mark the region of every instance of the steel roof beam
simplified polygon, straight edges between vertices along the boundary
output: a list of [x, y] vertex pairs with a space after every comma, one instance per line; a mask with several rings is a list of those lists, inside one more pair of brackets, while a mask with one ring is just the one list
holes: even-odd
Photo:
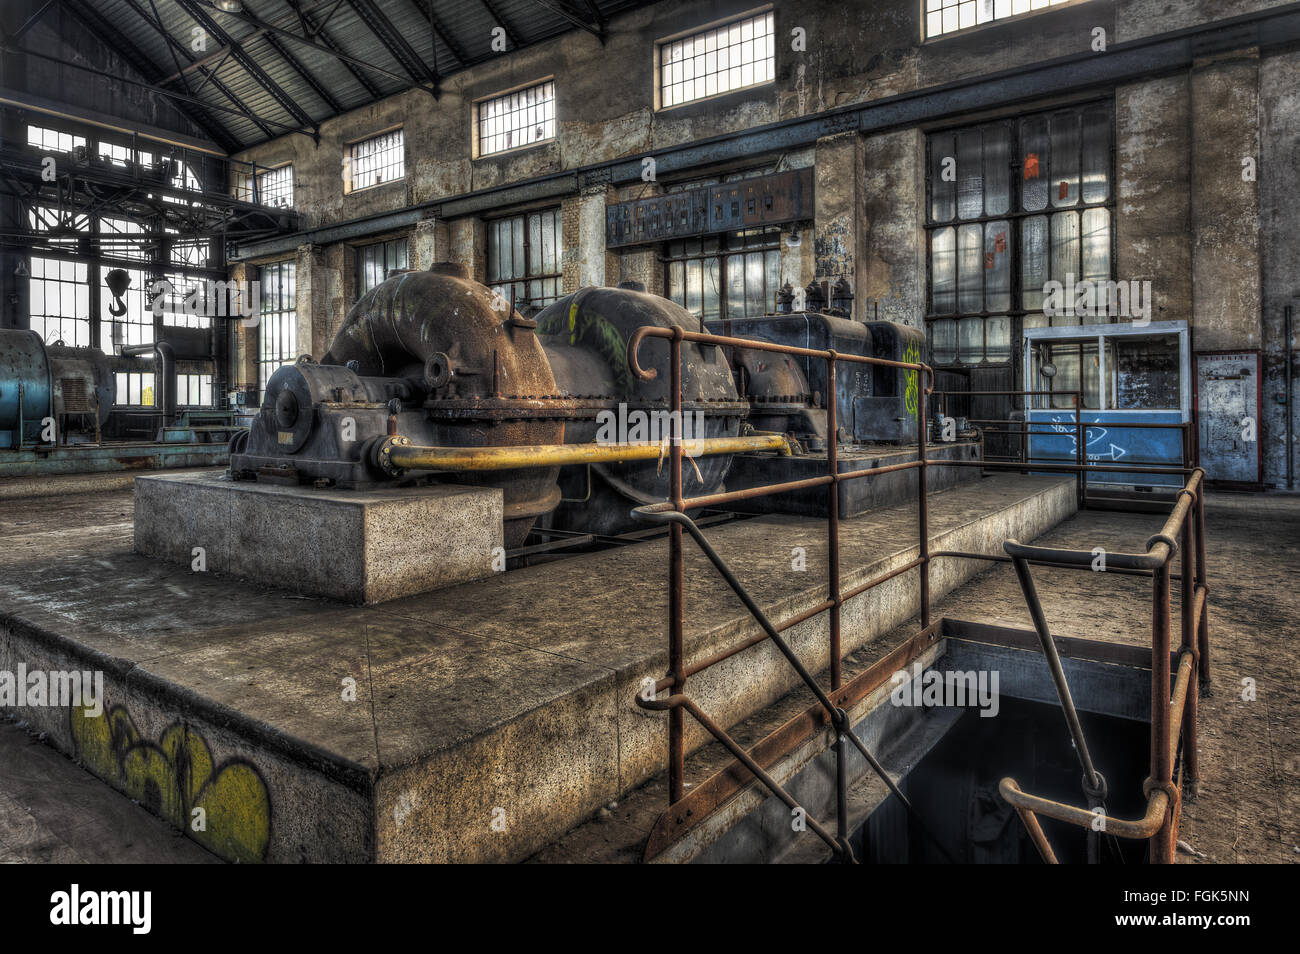
[[[208, 76], [214, 87], [235, 107], [238, 114], [253, 123], [269, 137], [273, 135], [267, 122], [254, 115], [246, 104], [218, 78], [213, 71], [207, 71], [204, 67], [204, 75]], [[189, 50], [167, 31], [161, 22], [155, 22], [138, 3], [137, 0], [124, 0], [131, 9], [159, 34], [166, 44], [189, 57]], [[141, 52], [141, 62], [149, 62], [148, 58]], [[159, 92], [166, 92], [160, 88]]]
[[559, 0], [533, 0], [537, 4], [558, 15], [573, 25], [597, 37], [603, 44], [606, 34], [604, 24], [593, 25], [585, 21]]
[[349, 0], [350, 4], [358, 16], [417, 84], [429, 80], [437, 90], [439, 76], [416, 53], [372, 0]]
[[[112, 52], [122, 60], [135, 65], [137, 72], [147, 80], [156, 82], [156, 74], [151, 76], [149, 70], [150, 58], [96, 11], [79, 0], [56, 0], [59, 6], [100, 40]], [[230, 130], [213, 116], [209, 104], [196, 100], [187, 108], [178, 104], [177, 109], [198, 127], [206, 132], [221, 148], [231, 151], [239, 147], [239, 141]], [[105, 73], [107, 77], [132, 82], [124, 78]], [[74, 68], [83, 69], [82, 64], [71, 64]]]
[[470, 59], [457, 41], [449, 35], [434, 11], [433, 0], [410, 0], [411, 4], [427, 19], [432, 33], [456, 57], [458, 66], [464, 67], [470, 63]]
[[505, 18], [494, 6], [490, 0], [479, 0], [498, 26], [503, 29], [512, 49], [517, 49], [524, 45], [520, 40], [518, 34]]
[[303, 127], [311, 127], [319, 131], [316, 121], [284, 90], [270, 77], [255, 59], [251, 56], [194, 0], [176, 0], [177, 4], [201, 27], [223, 44], [232, 47], [232, 55], [272, 97], [282, 109]]

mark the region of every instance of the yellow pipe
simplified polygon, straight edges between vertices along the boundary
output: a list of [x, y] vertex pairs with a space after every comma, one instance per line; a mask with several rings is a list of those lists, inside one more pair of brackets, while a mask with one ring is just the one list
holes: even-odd
[[[667, 444], [642, 443], [532, 445], [473, 447], [449, 447], [417, 446], [401, 443], [405, 438], [389, 438], [379, 448], [380, 461], [388, 468], [466, 472], [538, 468], [597, 463], [623, 463], [633, 461], [669, 459], [671, 450]], [[681, 443], [686, 457], [696, 457], [762, 451], [777, 451], [787, 456], [791, 452], [786, 438], [778, 433], [739, 437], [686, 440]]]

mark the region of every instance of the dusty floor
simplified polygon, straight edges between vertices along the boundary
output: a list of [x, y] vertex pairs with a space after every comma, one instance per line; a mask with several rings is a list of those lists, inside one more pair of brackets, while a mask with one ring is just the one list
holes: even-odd
[[[1295, 678], [1300, 669], [1300, 595], [1291, 582], [1300, 563], [1300, 496], [1212, 493], [1206, 498], [1210, 603], [1212, 694], [1201, 700], [1200, 776], [1198, 797], [1184, 805], [1179, 861], [1198, 863], [1300, 863], [1300, 687]], [[1036, 568], [1034, 577], [1053, 633], [1144, 645], [1150, 642], [1150, 582], [1141, 578]], [[639, 861], [646, 836], [666, 801], [665, 778], [660, 775], [534, 856], [536, 862]], [[1012, 568], [1001, 565], [964, 585], [936, 605], [936, 615], [1027, 628], [1032, 625]], [[1084, 511], [1034, 542], [1042, 545], [1139, 551], [1163, 521], [1159, 515]], [[812, 703], [811, 695], [797, 691], [733, 732], [742, 744], [751, 745]], [[846, 681], [912, 635], [919, 624], [913, 620], [846, 659]], [[687, 779], [700, 782], [730, 760], [715, 744], [688, 758]], [[1174, 643], [1179, 609], [1174, 585]]]
[[0, 863], [220, 863], [216, 857], [137, 804], [130, 801], [50, 747], [38, 741], [13, 722], [0, 720], [0, 843]]
[[[1293, 676], [1300, 668], [1300, 597], [1289, 584], [1300, 554], [1300, 496], [1211, 494], [1208, 505], [1213, 696], [1202, 700], [1200, 796], [1185, 806], [1181, 838], [1196, 854], [1180, 852], [1181, 861], [1228, 862], [1300, 862], [1300, 689]], [[212, 856], [9, 722], [0, 727], [0, 861], [215, 861]], [[1131, 577], [1039, 569], [1035, 574], [1049, 620], [1058, 633], [1143, 644], [1148, 641], [1149, 583]], [[638, 861], [646, 835], [665, 802], [664, 779], [659, 776], [534, 856], [536, 861]], [[937, 606], [937, 614], [1024, 627], [1030, 625], [1014, 575], [1008, 567], [998, 567], [956, 591]], [[1091, 511], [1076, 516], [1036, 542], [1076, 547], [1138, 550], [1159, 525], [1160, 517]], [[752, 743], [811, 703], [806, 694], [794, 693], [735, 731], [741, 743]], [[914, 631], [910, 624], [874, 642], [846, 660], [846, 679], [869, 665]], [[691, 756], [687, 777], [700, 782], [728, 760], [716, 745]], [[1242, 699], [1246, 679], [1254, 680], [1255, 699]]]

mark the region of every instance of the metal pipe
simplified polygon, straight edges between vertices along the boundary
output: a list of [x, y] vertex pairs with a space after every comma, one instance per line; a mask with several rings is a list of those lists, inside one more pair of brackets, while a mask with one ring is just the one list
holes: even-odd
[[1292, 362], [1293, 358], [1292, 341], [1292, 324], [1293, 308], [1288, 304], [1284, 309], [1284, 322], [1285, 326], [1284, 339], [1285, 371], [1285, 420], [1286, 470], [1287, 488], [1292, 489], [1294, 485], [1293, 426], [1292, 393]]
[[1092, 760], [1054, 640], [1051, 635], [1026, 560], [1018, 557], [1012, 560], [1041, 645], [1048, 663], [1069, 731], [1077, 752], [1087, 785], [1093, 792], [1103, 791], [1104, 786]]
[[[1171, 691], [1170, 642], [1170, 586], [1167, 563], [1162, 563], [1153, 574], [1152, 662], [1151, 683], [1150, 783], [1158, 790], [1167, 790], [1172, 784], [1172, 759], [1170, 753], [1170, 695]], [[1151, 838], [1151, 860], [1163, 864], [1173, 862], [1172, 818], [1164, 818], [1161, 825]]]
[[919, 543], [919, 596], [922, 628], [929, 626], [931, 617], [930, 598], [930, 587], [928, 497], [928, 465], [927, 446], [926, 395], [933, 385], [922, 377], [922, 369], [917, 369], [917, 380], [918, 458], [921, 464], [918, 475], [918, 521]]
[[1035, 814], [1029, 810], [1014, 806], [1031, 839], [1045, 863], [1050, 864], [1059, 864], [1058, 860], [1039, 823]]
[[[1189, 514], [1184, 521], [1180, 538], [1180, 549], [1182, 564], [1180, 578], [1180, 601], [1181, 645], [1184, 659], [1180, 661], [1179, 680], [1183, 679], [1183, 661], [1187, 662], [1190, 668], [1194, 663], [1196, 651], [1197, 629], [1196, 621], [1200, 614], [1195, 587], [1195, 570], [1196, 548], [1193, 543], [1194, 514]], [[1183, 776], [1185, 786], [1194, 792], [1198, 769], [1196, 724], [1198, 704], [1197, 695], [1194, 688], [1186, 697], [1186, 711], [1183, 715], [1184, 747]]]
[[[673, 695], [684, 696], [686, 677], [684, 673], [684, 569], [681, 521], [674, 521], [670, 528], [670, 559], [669, 582], [670, 595], [669, 674], [673, 680]], [[676, 707], [669, 713], [669, 785], [671, 802], [679, 801], [685, 795], [684, 762], [684, 715], [680, 707]], [[671, 375], [670, 398], [673, 414], [670, 419], [680, 429], [681, 393], [681, 329], [676, 327], [670, 343], [670, 361]], [[679, 429], [672, 435], [670, 463], [670, 503], [683, 517], [682, 484], [682, 436]], [[698, 719], [704, 713], [696, 713]]]
[[384, 454], [390, 468], [464, 472], [540, 468], [597, 463], [611, 463], [679, 457], [683, 452], [688, 458], [762, 451], [777, 451], [787, 456], [790, 452], [789, 444], [783, 435], [752, 435], [732, 438], [712, 438], [671, 442], [667, 449], [663, 445], [645, 443], [526, 445], [478, 447], [421, 446], [391, 442], [377, 447], [377, 454]]
[[[1089, 829], [1099, 817], [1092, 811], [1040, 797], [1022, 791], [1014, 779], [1005, 778], [1000, 781], [999, 791], [1003, 798], [1015, 808], [1024, 809]], [[1146, 812], [1142, 818], [1134, 820], [1122, 819], [1107, 815], [1103, 815], [1106, 833], [1119, 837], [1137, 840], [1149, 839], [1161, 827], [1169, 806], [1169, 796], [1162, 790], [1152, 791], [1148, 800]]]

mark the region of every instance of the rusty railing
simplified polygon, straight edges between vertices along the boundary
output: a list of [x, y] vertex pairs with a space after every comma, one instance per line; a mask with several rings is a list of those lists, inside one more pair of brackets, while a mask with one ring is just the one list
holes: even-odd
[[[669, 447], [670, 500], [633, 509], [636, 518], [669, 526], [669, 645], [667, 674], [636, 696], [638, 707], [668, 713], [668, 815], [685, 797], [685, 716], [688, 712], [743, 767], [792, 810], [801, 810], [808, 826], [842, 862], [855, 862], [848, 836], [846, 745], [851, 743], [943, 854], [952, 857], [851, 727], [845, 707], [881, 682], [875, 667], [845, 687], [842, 673], [841, 610], [845, 602], [912, 569], [918, 571], [921, 630], [902, 650], [908, 658], [938, 630], [931, 618], [929, 564], [939, 557], [985, 559], [1075, 567], [1080, 552], [1022, 548], [1026, 553], [1004, 557], [954, 552], [930, 553], [927, 472], [930, 466], [975, 466], [1001, 470], [1024, 470], [1023, 463], [928, 458], [926, 407], [933, 370], [921, 362], [904, 362], [649, 325], [638, 330], [628, 343], [628, 362], [633, 373], [644, 381], [655, 378], [656, 370], [641, 368], [637, 351], [648, 336], [668, 340], [670, 418], [675, 428]], [[916, 373], [908, 382], [906, 398], [917, 421], [917, 459], [909, 462], [839, 473], [835, 438], [828, 441], [826, 475], [688, 498], [683, 496], [681, 413], [681, 345], [685, 341], [714, 346], [746, 348], [825, 360], [827, 379], [827, 434], [837, 434], [836, 365], [843, 362], [901, 368]], [[816, 698], [820, 719], [836, 730], [836, 829], [834, 833], [812, 817], [759, 763], [686, 694], [686, 679], [769, 639]], [[828, 597], [819, 604], [773, 624], [705, 537], [687, 511], [823, 486], [827, 488]], [[917, 469], [918, 557], [846, 591], [841, 588], [839, 537], [839, 484], [879, 474]], [[688, 533], [758, 623], [762, 632], [697, 662], [687, 664], [684, 635], [683, 533]], [[1179, 502], [1166, 525], [1192, 539], [1190, 526], [1184, 526], [1193, 501], [1198, 522], [1199, 578], [1193, 583], [1191, 571], [1183, 572], [1185, 607], [1197, 600], [1203, 646], [1197, 649], [1189, 618], [1184, 621], [1184, 654], [1190, 637], [1192, 660], [1201, 666], [1202, 679], [1208, 681], [1208, 633], [1205, 604], [1203, 515], [1197, 471], [1179, 496]], [[1168, 559], [1177, 546], [1165, 530], [1143, 556], [1118, 554], [1117, 571], [1153, 573], [1156, 591], [1156, 620], [1153, 626], [1153, 688], [1163, 671], [1168, 686]], [[1168, 708], [1153, 690], [1153, 786], [1148, 814], [1157, 814], [1155, 833], [1170, 843], [1177, 812], [1159, 812], [1161, 798], [1174, 805], [1178, 797], [1165, 766], [1171, 747]], [[829, 614], [830, 691], [824, 690], [780, 634], [824, 612]], [[1002, 793], [1015, 804], [1040, 851], [1047, 846], [1034, 812], [1077, 821], [1081, 810], [1091, 824], [1096, 814], [1020, 793], [1013, 780], [1006, 780]], [[1076, 463], [1033, 463], [1034, 471], [1074, 473], [1081, 479], [1085, 470], [1187, 475], [1189, 468], [1113, 466], [1088, 463], [1081, 439]], [[1177, 703], [1190, 707], [1189, 733], [1194, 736], [1196, 695], [1187, 693], [1184, 660], [1180, 657]], [[1164, 592], [1164, 657], [1160, 663], [1160, 592]], [[1059, 669], [1050, 634], [1043, 647]], [[1127, 822], [1115, 819], [1112, 833], [1125, 834]], [[768, 739], [755, 748], [769, 754]]]

